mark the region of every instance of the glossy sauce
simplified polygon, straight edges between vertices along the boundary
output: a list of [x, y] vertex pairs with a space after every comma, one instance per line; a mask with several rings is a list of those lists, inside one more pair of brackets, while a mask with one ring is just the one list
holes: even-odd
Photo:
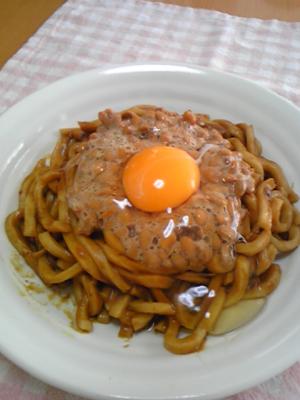
[[[188, 270], [203, 270], [213, 254], [219, 254], [223, 263], [231, 263], [234, 257], [234, 245], [238, 239], [237, 229], [243, 212], [240, 199], [243, 194], [254, 190], [253, 172], [247, 164], [243, 162], [240, 153], [231, 151], [229, 142], [214, 128], [205, 124], [205, 116], [187, 112], [181, 115], [158, 108], [149, 110], [142, 118], [129, 112], [117, 113], [107, 110], [99, 114], [101, 124], [96, 133], [91, 134], [82, 151], [69, 161], [65, 168], [66, 174], [68, 203], [78, 220], [77, 233], [88, 235], [96, 230], [103, 229], [110, 230], [120, 239], [128, 256], [147, 265], [150, 272], [169, 273]], [[132, 206], [126, 197], [122, 184], [122, 175], [125, 166], [130, 157], [145, 148], [158, 145], [171, 146], [182, 149], [191, 155], [199, 165], [201, 177], [201, 183], [198, 191], [183, 204], [173, 209], [168, 208], [163, 212], [151, 213], [141, 211]], [[74, 178], [67, 171], [76, 166]]]

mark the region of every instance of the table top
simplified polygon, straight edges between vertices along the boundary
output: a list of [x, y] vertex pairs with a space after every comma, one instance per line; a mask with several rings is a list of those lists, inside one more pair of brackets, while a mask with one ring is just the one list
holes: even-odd
[[[12, 0], [0, 2], [0, 41], [1, 45], [0, 58], [0, 67], [4, 64], [57, 8], [64, 3], [64, 0], [25, 0]], [[300, 0], [230, 0], [158, 0], [161, 2], [171, 4], [216, 10], [244, 17], [253, 17], [267, 19], [276, 19], [288, 21], [300, 21]]]
[[299, 0], [224, 0], [153, 0], [169, 4], [194, 7], [197, 8], [204, 8], [212, 10], [215, 10], [243, 17], [252, 17], [266, 19], [277, 19], [287, 21], [300, 21], [300, 4]]

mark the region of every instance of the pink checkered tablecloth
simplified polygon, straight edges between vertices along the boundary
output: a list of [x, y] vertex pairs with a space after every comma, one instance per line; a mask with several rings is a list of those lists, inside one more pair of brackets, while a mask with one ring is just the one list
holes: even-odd
[[[6, 64], [0, 72], [0, 114], [27, 95], [58, 79], [74, 73], [108, 65], [150, 61], [188, 63], [231, 72], [252, 79], [284, 96], [300, 106], [300, 23], [289, 23], [272, 20], [268, 21], [235, 17], [218, 12], [167, 5], [139, 0], [69, 0], [50, 17], [44, 24]], [[40, 382], [24, 372], [0, 355], [0, 400], [79, 400], [79, 397], [65, 393]], [[226, 400], [300, 400], [300, 362], [282, 374], [255, 388], [231, 397]]]

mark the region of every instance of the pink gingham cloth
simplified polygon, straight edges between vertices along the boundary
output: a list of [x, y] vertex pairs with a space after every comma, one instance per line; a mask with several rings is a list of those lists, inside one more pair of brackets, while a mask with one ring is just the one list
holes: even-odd
[[[246, 19], [212, 11], [154, 3], [141, 0], [69, 0], [52, 15], [44, 24], [5, 65], [0, 73], [0, 114], [24, 97], [58, 79], [80, 71], [117, 64], [153, 61], [188, 63], [231, 72], [252, 79], [284, 96], [300, 106], [300, 23], [289, 23], [272, 20]], [[71, 395], [49, 386], [33, 378], [0, 355], [0, 400], [80, 400], [77, 396]], [[285, 372], [263, 384], [245, 392], [232, 396], [226, 400], [300, 400], [300, 362]]]

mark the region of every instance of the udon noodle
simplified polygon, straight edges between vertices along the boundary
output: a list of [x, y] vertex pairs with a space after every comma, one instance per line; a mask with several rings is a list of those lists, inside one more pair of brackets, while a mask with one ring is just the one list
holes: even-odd
[[[40, 159], [20, 187], [18, 208], [6, 218], [6, 232], [12, 244], [47, 287], [70, 285], [76, 306], [74, 323], [79, 331], [90, 332], [95, 322], [118, 321], [120, 337], [131, 337], [134, 333], [152, 326], [153, 330], [163, 334], [165, 349], [177, 354], [184, 354], [200, 350], [223, 310], [243, 300], [266, 297], [277, 288], [281, 276], [280, 267], [275, 261], [279, 254], [293, 251], [299, 244], [300, 234], [299, 230], [300, 216], [294, 205], [298, 197], [287, 182], [281, 169], [276, 163], [263, 157], [261, 145], [254, 135], [252, 127], [244, 123], [235, 124], [226, 120], [211, 120], [208, 116], [187, 111], [182, 115], [153, 106], [137, 106], [118, 113], [107, 110], [99, 113], [99, 118], [93, 121], [80, 122], [77, 128], [61, 129], [59, 138], [51, 155]], [[121, 176], [127, 160], [139, 150], [159, 144], [180, 148], [190, 154], [198, 164], [201, 172], [201, 182], [199, 190], [180, 206], [163, 212], [149, 213], [136, 209], [125, 196]]]

